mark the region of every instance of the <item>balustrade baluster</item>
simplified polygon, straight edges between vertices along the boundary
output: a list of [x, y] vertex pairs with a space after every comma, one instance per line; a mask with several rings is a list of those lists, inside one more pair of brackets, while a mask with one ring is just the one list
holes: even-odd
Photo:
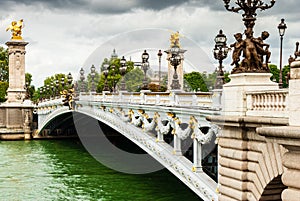
[[203, 171], [202, 166], [202, 146], [200, 142], [195, 138], [193, 140], [193, 171], [196, 172], [201, 172]]
[[178, 136], [178, 134], [177, 136], [175, 132], [174, 137], [174, 145], [173, 154], [176, 155], [182, 155], [181, 146], [181, 140]]

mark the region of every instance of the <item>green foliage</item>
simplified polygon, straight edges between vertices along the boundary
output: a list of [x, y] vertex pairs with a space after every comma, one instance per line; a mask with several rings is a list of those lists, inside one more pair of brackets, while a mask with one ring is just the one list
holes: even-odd
[[7, 90], [9, 85], [8, 82], [2, 81], [0, 81], [0, 102], [5, 102], [6, 100], [5, 98], [7, 94]]
[[25, 98], [28, 98], [32, 100], [33, 95], [35, 92], [35, 88], [32, 84], [31, 86], [32, 79], [32, 75], [29, 73], [25, 73], [25, 82], [27, 87], [26, 90], [27, 97]]
[[3, 47], [0, 47], [0, 80], [3, 81], [8, 82], [9, 80], [9, 75], [8, 58], [8, 49], [4, 49]]
[[211, 73], [213, 74], [202, 74], [202, 77], [208, 89], [213, 89], [216, 82], [217, 73], [215, 72]]
[[200, 91], [198, 90], [205, 92], [209, 91], [208, 90], [207, 86], [203, 78], [202, 77], [201, 73], [197, 72], [192, 72], [190, 73], [184, 74], [184, 78], [189, 86], [193, 91]]
[[225, 83], [229, 83], [231, 79], [229, 77], [230, 73], [229, 72], [225, 72], [224, 75], [224, 81]]
[[144, 73], [143, 72], [140, 68], [137, 67], [135, 68], [125, 75], [125, 79], [127, 91], [131, 92], [135, 92], [140, 91], [144, 77]]
[[[44, 80], [44, 84], [43, 86], [38, 88], [38, 89], [33, 95], [33, 100], [37, 101], [36, 100], [45, 98], [49, 98], [56, 95], [59, 95], [62, 90], [63, 92], [63, 89], [67, 89], [70, 87], [68, 83], [67, 75], [63, 74], [55, 74], [54, 76], [48, 77]], [[56, 86], [56, 80], [58, 80], [58, 89]]]
[[[115, 58], [108, 60], [106, 57], [100, 67], [100, 68], [102, 73], [104, 71], [104, 64], [106, 63], [110, 64], [109, 65], [107, 80], [108, 86], [111, 92], [112, 91], [118, 86], [120, 89], [121, 80], [122, 78], [120, 70], [121, 65], [120, 60], [120, 58]], [[103, 73], [100, 74], [102, 75], [98, 75], [97, 80], [96, 79], [94, 80], [98, 83], [97, 86], [97, 92], [101, 92], [103, 90], [105, 81], [105, 77]], [[131, 61], [127, 61], [126, 64], [127, 65], [125, 77], [126, 87], [129, 92], [131, 86], [127, 86], [127, 78], [128, 73], [132, 71], [134, 68], [134, 63]]]
[[[272, 77], [270, 78], [271, 80], [276, 82], [279, 83], [280, 70], [278, 69], [276, 65], [272, 64], [269, 65], [270, 71], [272, 73]], [[288, 86], [287, 74], [290, 72], [290, 67], [289, 65], [282, 67], [282, 76], [283, 88], [287, 88]]]

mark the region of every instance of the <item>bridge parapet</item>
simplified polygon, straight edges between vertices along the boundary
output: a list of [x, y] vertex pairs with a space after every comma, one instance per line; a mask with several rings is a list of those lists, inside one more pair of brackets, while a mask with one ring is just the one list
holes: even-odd
[[[81, 93], [78, 100], [89, 101], [106, 102], [125, 103], [134, 104], [157, 105], [173, 106], [194, 107], [203, 107], [215, 109], [216, 108], [213, 103], [213, 93], [209, 92], [199, 92], [195, 93], [185, 92], [180, 93], [164, 92], [147, 92], [143, 93], [135, 92], [122, 92], [118, 93], [105, 93], [99, 94]], [[219, 105], [221, 103], [216, 103]]]
[[288, 112], [287, 108], [288, 102], [287, 104], [288, 98], [288, 91], [286, 90], [277, 90], [275, 91], [260, 91], [246, 92], [246, 103], [247, 107], [246, 116], [250, 116], [271, 117], [281, 117], [288, 118]]

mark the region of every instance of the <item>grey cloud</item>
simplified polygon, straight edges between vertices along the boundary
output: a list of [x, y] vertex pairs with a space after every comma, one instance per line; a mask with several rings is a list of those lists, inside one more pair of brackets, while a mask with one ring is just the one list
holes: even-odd
[[[2, 0], [1, 2], [2, 8], [20, 4], [29, 5], [33, 6], [38, 4], [41, 8], [48, 9], [53, 9], [65, 11], [66, 10], [74, 11], [78, 10], [86, 12], [96, 13], [103, 14], [117, 14], [130, 12], [135, 9], [154, 10], [162, 10], [171, 7], [176, 7], [184, 5], [191, 7], [206, 7], [213, 11], [222, 11], [226, 12], [224, 5], [223, 0]], [[298, 12], [297, 4], [296, 0], [282, 1], [277, 1], [274, 7], [266, 12], [262, 12], [262, 15], [281, 14], [289, 14]], [[235, 0], [231, 0], [231, 6], [235, 5]], [[269, 3], [269, 0], [264, 0], [264, 2]], [[258, 11], [259, 15], [261, 13]]]
[[75, 10], [73, 11], [79, 10], [89, 12], [104, 14], [114, 14], [130, 12], [134, 9], [144, 9], [161, 10], [173, 6], [177, 6], [191, 1], [187, 0], [135, 0], [102, 0], [98, 1], [94, 0], [17, 0], [5, 0], [1, 2], [3, 6], [8, 6], [21, 4], [28, 5], [38, 5], [45, 9], [70, 10]]
[[78, 10], [88, 12], [103, 14], [115, 14], [126, 13], [131, 11], [135, 9], [154, 10], [159, 11], [171, 7], [176, 7], [180, 6], [185, 5], [193, 7], [208, 7], [212, 10], [224, 10], [223, 0], [2, 0], [1, 3], [3, 7], [21, 4], [34, 6], [38, 5], [42, 8], [46, 9], [67, 10], [71, 10], [75, 11]]

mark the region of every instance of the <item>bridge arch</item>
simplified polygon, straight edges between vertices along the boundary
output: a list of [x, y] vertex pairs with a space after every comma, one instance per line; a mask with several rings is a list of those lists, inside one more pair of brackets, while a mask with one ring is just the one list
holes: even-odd
[[[43, 122], [41, 128], [43, 128], [56, 118], [62, 115], [72, 114], [75, 126], [82, 143], [91, 154], [103, 164], [111, 168], [122, 172], [131, 173], [146, 173], [155, 171], [165, 167], [176, 176], [200, 197], [204, 200], [217, 200], [216, 187], [216, 182], [203, 172], [193, 172], [193, 163], [181, 155], [174, 154], [174, 147], [173, 147], [166, 143], [156, 141], [156, 136], [142, 130], [148, 127], [144, 123], [142, 127], [137, 127], [133, 122], [129, 122], [122, 117], [113, 112], [112, 113], [108, 107], [105, 111], [101, 105], [92, 105], [89, 103], [79, 102], [75, 111], [67, 111], [67, 108], [57, 108], [53, 110], [48, 114], [43, 117]], [[105, 142], [106, 136], [99, 137], [102, 131], [99, 127], [98, 121], [99, 121], [109, 126], [123, 135], [144, 150], [147, 154], [132, 154], [128, 155], [120, 154], [115, 154], [116, 147], [110, 146], [107, 150], [107, 146], [110, 142]], [[103, 153], [109, 153], [108, 156], [115, 156], [119, 155], [118, 162], [122, 159], [126, 159], [126, 162], [131, 161], [129, 165], [121, 162], [122, 166], [114, 167], [114, 163], [108, 164], [113, 161], [113, 157], [103, 157]], [[88, 125], [81, 121], [80, 116], [85, 115], [91, 117], [94, 121], [94, 123]], [[84, 133], [84, 128], [87, 127], [96, 132], [88, 133]], [[80, 135], [83, 130], [84, 135]], [[98, 138], [95, 138], [95, 134], [97, 134]], [[113, 108], [117, 108], [114, 104]], [[102, 151], [106, 149], [107, 151]]]

